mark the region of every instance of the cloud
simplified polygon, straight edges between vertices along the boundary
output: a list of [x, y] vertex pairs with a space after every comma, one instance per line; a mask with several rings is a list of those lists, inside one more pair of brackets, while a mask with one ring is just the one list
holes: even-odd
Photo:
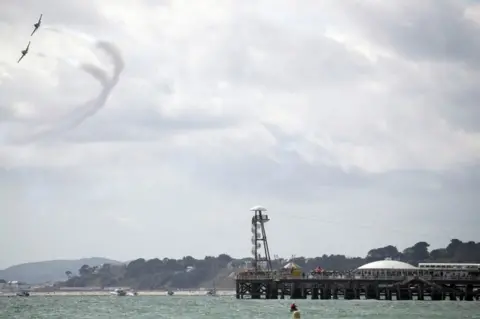
[[[379, 2], [304, 1], [301, 5], [283, 1], [136, 1], [67, 1], [54, 5], [29, 1], [20, 5], [17, 0], [0, 3], [0, 39], [3, 43], [0, 62], [0, 203], [6, 208], [1, 217], [9, 231], [0, 233], [0, 240], [9, 240], [20, 227], [37, 238], [35, 246], [22, 237], [0, 259], [0, 265], [35, 259], [104, 255], [126, 260], [139, 256], [203, 255], [228, 251], [235, 255], [249, 254], [248, 208], [259, 203], [272, 210], [269, 228], [272, 250], [283, 255], [336, 253], [363, 254], [372, 247], [392, 243], [402, 247], [424, 238], [434, 246], [446, 244], [449, 235], [472, 240], [479, 222], [475, 208], [478, 203], [480, 146], [478, 102], [480, 37], [478, 7], [470, 1], [449, 0], [420, 3], [399, 1]], [[108, 56], [93, 48], [84, 35], [116, 45], [126, 63], [120, 78], [101, 109], [78, 125], [57, 133], [55, 139], [18, 143], [21, 137], [30, 136], [59, 123], [82, 105], [103, 93], [98, 81], [74, 66], [78, 64], [105, 68], [101, 81], [104, 85], [113, 73]], [[30, 39], [31, 26], [42, 12], [44, 26]], [[20, 64], [15, 63], [22, 48], [31, 39], [31, 51]], [[338, 239], [338, 228], [357, 239], [355, 248], [350, 245], [351, 239]], [[295, 241], [283, 235], [294, 228], [300, 233]], [[176, 237], [176, 247], [157, 247]], [[337, 238], [334, 242], [322, 239], [312, 247], [312, 238]], [[118, 237], [115, 248], [104, 239]], [[368, 224], [370, 228], [357, 228], [358, 224]], [[125, 236], [125, 231], [135, 232], [135, 236]]]

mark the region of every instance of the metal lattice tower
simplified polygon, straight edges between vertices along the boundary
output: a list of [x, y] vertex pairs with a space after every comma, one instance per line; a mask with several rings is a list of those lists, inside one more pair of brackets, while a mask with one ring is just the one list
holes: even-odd
[[264, 224], [270, 220], [268, 216], [264, 213], [268, 210], [261, 206], [255, 206], [249, 210], [254, 212], [254, 216], [252, 218], [252, 227], [251, 225], [252, 236], [251, 241], [253, 246], [252, 248], [252, 252], [254, 259], [253, 264], [253, 268], [257, 271], [272, 271], [272, 266], [266, 233]]

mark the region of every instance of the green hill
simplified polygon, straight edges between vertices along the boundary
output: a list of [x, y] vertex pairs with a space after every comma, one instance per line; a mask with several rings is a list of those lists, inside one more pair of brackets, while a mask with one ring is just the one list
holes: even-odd
[[[214, 285], [219, 289], [234, 288], [234, 279], [229, 275], [242, 270], [248, 258], [240, 259], [235, 259], [226, 254], [222, 254], [216, 257], [208, 256], [202, 259], [196, 259], [191, 256], [187, 256], [181, 259], [157, 258], [146, 260], [141, 258], [122, 265], [112, 265], [106, 264], [101, 267], [91, 266], [87, 263], [78, 270], [78, 275], [58, 285], [66, 287], [112, 287], [125, 286], [140, 290], [210, 288]], [[401, 251], [392, 245], [371, 249], [365, 257], [348, 257], [344, 255], [326, 255], [308, 258], [304, 257], [296, 257], [294, 262], [307, 272], [312, 270], [319, 266], [327, 270], [348, 271], [370, 262], [391, 258], [415, 265], [420, 262], [453, 262], [458, 263], [465, 262], [480, 263], [480, 244], [472, 241], [464, 242], [453, 238], [446, 247], [430, 250], [427, 242], [421, 241]], [[277, 259], [272, 261], [272, 267], [277, 270], [285, 264], [287, 260]]]
[[[217, 289], [234, 288], [234, 280], [230, 274], [241, 271], [249, 258], [235, 259], [226, 254], [222, 254], [216, 257], [208, 256], [202, 259], [198, 259], [188, 256], [181, 259], [157, 258], [147, 260], [140, 258], [127, 263], [123, 263], [102, 258], [94, 258], [75, 260], [60, 260], [25, 264], [11, 267], [0, 272], [0, 279], [21, 281], [29, 283], [40, 283], [50, 281], [64, 281], [58, 283], [57, 287], [110, 287], [127, 286], [139, 290], [162, 289], [172, 289], [211, 288], [214, 282]], [[341, 271], [351, 270], [370, 262], [391, 258], [415, 265], [419, 262], [450, 262], [459, 263], [463, 262], [480, 263], [480, 242], [469, 241], [465, 242], [453, 238], [446, 247], [431, 250], [427, 242], [421, 241], [401, 251], [392, 245], [370, 249], [365, 257], [348, 257], [344, 255], [326, 255], [315, 257], [296, 257], [294, 262], [307, 272], [312, 270], [319, 266], [325, 269]], [[272, 261], [273, 269], [279, 269], [285, 264], [287, 260], [277, 259]], [[67, 280], [66, 271], [70, 272]]]
[[67, 279], [65, 272], [70, 271], [74, 274], [76, 274], [79, 268], [86, 264], [94, 266], [98, 266], [104, 264], [121, 264], [121, 262], [104, 258], [95, 257], [91, 258], [87, 258], [75, 260], [56, 260], [26, 263], [12, 266], [3, 270], [0, 270], [0, 279], [3, 279], [7, 281], [14, 280], [32, 284], [50, 282], [62, 281]]

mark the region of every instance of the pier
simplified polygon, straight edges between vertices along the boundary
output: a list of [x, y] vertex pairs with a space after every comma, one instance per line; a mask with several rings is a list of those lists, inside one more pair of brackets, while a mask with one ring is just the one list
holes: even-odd
[[283, 299], [287, 297], [291, 299], [319, 299], [323, 300], [336, 299], [344, 299], [348, 300], [359, 299], [394, 300], [464, 300], [469, 301], [480, 300], [480, 278], [434, 278], [427, 276], [415, 276], [411, 277], [397, 276], [385, 277], [339, 276], [314, 276], [310, 278], [284, 278], [272, 272], [260, 274], [251, 273], [245, 274], [239, 274], [236, 278], [236, 299], [248, 298], [255, 299]]
[[294, 271], [285, 269], [273, 270], [264, 223], [270, 220], [264, 207], [256, 206], [251, 209], [254, 213], [252, 220], [252, 253], [254, 258], [251, 268], [236, 275], [236, 299], [248, 299], [305, 299], [309, 298], [320, 300], [340, 299], [351, 300], [367, 299], [384, 300], [450, 300], [469, 301], [480, 300], [480, 268], [465, 271], [460, 263], [457, 268], [448, 263], [450, 270], [444, 269], [440, 271], [430, 268], [420, 268], [399, 261], [389, 260], [373, 262], [346, 273], [344, 272], [327, 271], [319, 273], [313, 272], [306, 274], [301, 271]]

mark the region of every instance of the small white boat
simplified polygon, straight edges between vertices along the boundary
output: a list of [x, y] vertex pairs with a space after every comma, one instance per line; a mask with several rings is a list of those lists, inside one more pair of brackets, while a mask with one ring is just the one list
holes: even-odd
[[120, 288], [118, 288], [110, 292], [111, 295], [120, 296], [136, 296], [139, 294], [135, 291], [126, 291]]
[[120, 296], [125, 296], [127, 295], [126, 291], [125, 291], [122, 289], [118, 288], [110, 292], [111, 295]]

